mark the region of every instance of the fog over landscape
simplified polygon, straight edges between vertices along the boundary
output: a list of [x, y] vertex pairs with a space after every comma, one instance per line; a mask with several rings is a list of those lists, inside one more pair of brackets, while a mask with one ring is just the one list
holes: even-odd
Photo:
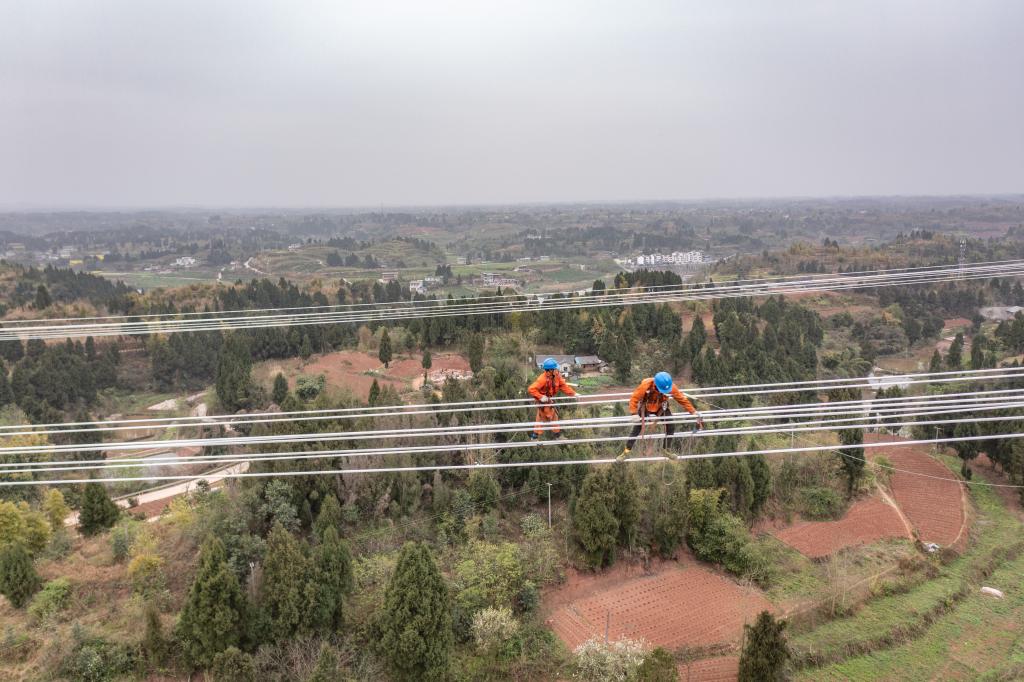
[[0, 5], [0, 205], [7, 208], [238, 206], [338, 207], [791, 196], [1006, 193], [1024, 188], [1024, 129], [1019, 120], [1024, 100], [1023, 4], [1009, 0], [829, 3], [689, 2], [594, 3], [354, 2], [66, 2], [47, 0]]

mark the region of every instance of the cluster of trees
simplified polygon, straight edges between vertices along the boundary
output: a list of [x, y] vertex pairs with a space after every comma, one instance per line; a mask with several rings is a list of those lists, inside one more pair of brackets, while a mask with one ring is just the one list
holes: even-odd
[[112, 344], [100, 351], [90, 336], [85, 342], [68, 340], [65, 344], [47, 345], [42, 340], [30, 340], [24, 346], [17, 339], [3, 342], [0, 352], [7, 361], [14, 363], [8, 380], [6, 368], [0, 362], [0, 403], [14, 401], [34, 423], [60, 422], [65, 412], [82, 412], [95, 402], [97, 390], [117, 385], [118, 348]]
[[[789, 302], [781, 297], [769, 297], [762, 305], [756, 306], [750, 298], [723, 299], [715, 304], [714, 327], [719, 344], [719, 353], [709, 346], [701, 318], [697, 318], [686, 343], [681, 344], [678, 356], [681, 362], [691, 361], [694, 379], [700, 384], [713, 385], [812, 380], [817, 374], [817, 351], [824, 337], [824, 331], [818, 314], [796, 303]], [[806, 398], [799, 394], [776, 394], [773, 400], [778, 403]], [[738, 404], [750, 401], [748, 397], [734, 396], [729, 402]]]
[[[8, 298], [14, 306], [18, 306], [31, 304], [44, 308], [52, 302], [70, 303], [77, 300], [86, 300], [96, 306], [104, 308], [111, 312], [127, 312], [130, 307], [128, 295], [132, 292], [122, 281], [113, 282], [106, 278], [67, 268], [60, 268], [50, 265], [42, 269], [33, 267], [25, 268], [15, 266], [17, 283]], [[45, 293], [40, 297], [41, 290]]]

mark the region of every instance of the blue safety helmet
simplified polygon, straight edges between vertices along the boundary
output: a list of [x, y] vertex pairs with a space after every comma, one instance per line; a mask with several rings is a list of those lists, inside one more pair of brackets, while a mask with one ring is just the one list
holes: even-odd
[[553, 358], [547, 358], [543, 363], [543, 369], [547, 371], [558, 370], [558, 365], [557, 361]]
[[668, 394], [672, 391], [673, 385], [673, 379], [669, 373], [663, 371], [656, 374], [654, 378], [654, 384], [658, 391], [663, 394]]

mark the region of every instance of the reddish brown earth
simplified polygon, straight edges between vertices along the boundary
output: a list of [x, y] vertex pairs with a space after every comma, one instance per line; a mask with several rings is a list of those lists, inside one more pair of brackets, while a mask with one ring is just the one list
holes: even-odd
[[[396, 360], [391, 363], [389, 369], [384, 370], [386, 376], [406, 380], [411, 380], [422, 376], [423, 372], [421, 355]], [[463, 371], [469, 371], [470, 367], [467, 359], [459, 355], [453, 354], [441, 354], [432, 356], [431, 372], [443, 369], [455, 369]]]
[[965, 318], [952, 318], [944, 321], [943, 332], [947, 331], [951, 333], [958, 331], [962, 331], [966, 329], [970, 329], [973, 325], [972, 321]]
[[[372, 354], [348, 350], [318, 356], [303, 366], [298, 367], [293, 371], [309, 375], [325, 374], [328, 386], [348, 388], [355, 396], [364, 397], [368, 392], [375, 378], [381, 386], [390, 385], [400, 392], [405, 388], [402, 382], [386, 379], [382, 376], [375, 377], [364, 373], [373, 370], [384, 373], [383, 364]], [[290, 378], [290, 384], [294, 389], [294, 378]]]
[[744, 588], [692, 561], [683, 565], [671, 562], [659, 563], [651, 573], [622, 571], [596, 576], [575, 575], [566, 586], [546, 595], [547, 623], [569, 648], [573, 649], [591, 637], [604, 637], [607, 618], [609, 640], [625, 638], [643, 639], [652, 645], [673, 649], [683, 646], [696, 646], [739, 641], [744, 623], [753, 621], [759, 612], [773, 607], [757, 589]]
[[717, 657], [696, 661], [689, 665], [680, 664], [678, 668], [680, 682], [732, 682], [738, 678], [739, 662], [739, 657]]
[[[895, 500], [920, 537], [923, 542], [934, 542], [942, 546], [959, 546], [966, 542], [966, 528], [967, 524], [962, 484], [954, 480], [955, 476], [948, 468], [931, 456], [927, 445], [870, 448], [866, 451], [871, 459], [882, 455], [886, 456], [897, 471], [893, 472], [890, 484]], [[897, 442], [905, 439], [882, 434], [865, 434], [865, 442]]]
[[907, 531], [895, 509], [877, 496], [856, 501], [841, 520], [818, 522], [810, 521], [800, 521], [784, 529], [769, 531], [778, 539], [810, 558], [822, 558], [844, 548], [874, 542], [885, 538], [898, 537], [908, 537]]

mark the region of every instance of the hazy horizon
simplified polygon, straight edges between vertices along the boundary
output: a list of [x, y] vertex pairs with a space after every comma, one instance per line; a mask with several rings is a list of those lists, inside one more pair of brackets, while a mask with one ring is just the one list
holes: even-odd
[[1009, 0], [825, 3], [795, 0], [783, 3], [539, 3], [494, 6], [467, 2], [308, 3], [298, 7], [269, 3], [182, 3], [46, 1], [5, 5], [0, 14], [0, 211], [133, 210], [335, 210], [825, 199], [1002, 196], [1024, 193], [1024, 128], [1017, 119], [1024, 106], [1024, 42], [1016, 35], [1024, 20], [1024, 4]]

